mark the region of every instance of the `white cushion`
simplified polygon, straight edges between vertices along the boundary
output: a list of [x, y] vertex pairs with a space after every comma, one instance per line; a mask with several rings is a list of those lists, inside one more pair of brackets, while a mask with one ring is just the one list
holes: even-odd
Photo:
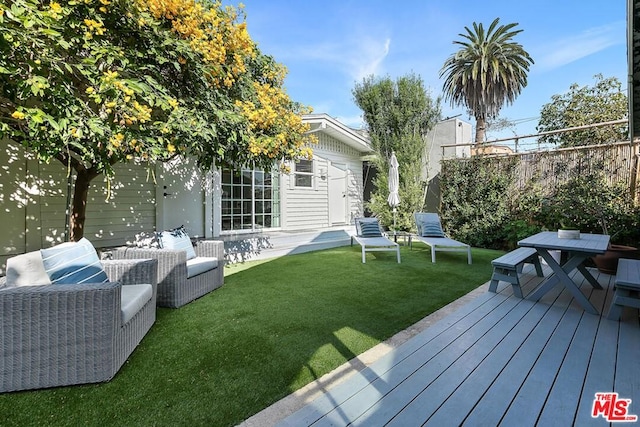
[[121, 287], [121, 301], [122, 323], [124, 325], [136, 315], [148, 301], [150, 301], [153, 295], [153, 290], [151, 284], [138, 284], [134, 285], [126, 285]]
[[196, 254], [189, 236], [183, 226], [174, 229], [158, 233], [158, 240], [161, 248], [186, 251], [186, 256], [187, 260], [195, 258]]
[[7, 260], [6, 283], [7, 287], [20, 286], [49, 285], [51, 282], [44, 268], [40, 251], [34, 251], [12, 257]]
[[190, 278], [203, 273], [214, 269], [218, 267], [218, 259], [214, 257], [198, 257], [186, 261], [187, 270], [187, 277]]

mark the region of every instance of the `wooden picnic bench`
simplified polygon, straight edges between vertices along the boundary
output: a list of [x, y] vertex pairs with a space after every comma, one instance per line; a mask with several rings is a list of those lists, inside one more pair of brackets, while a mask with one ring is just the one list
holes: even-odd
[[544, 276], [536, 248], [520, 247], [493, 260], [492, 263], [494, 269], [490, 284], [489, 291], [496, 292], [499, 281], [504, 281], [511, 284], [515, 295], [520, 298], [524, 298], [523, 297], [518, 274], [522, 271], [522, 267], [526, 262], [534, 265], [538, 276]]
[[616, 272], [615, 285], [615, 291], [607, 317], [612, 320], [619, 320], [624, 306], [633, 307], [640, 309], [640, 297], [638, 293], [640, 290], [640, 260], [628, 259], [623, 259], [619, 260]]

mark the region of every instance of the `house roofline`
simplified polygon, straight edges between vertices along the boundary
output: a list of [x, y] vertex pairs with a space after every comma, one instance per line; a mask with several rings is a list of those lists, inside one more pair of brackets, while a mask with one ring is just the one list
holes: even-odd
[[373, 152], [368, 138], [357, 131], [345, 125], [327, 114], [323, 113], [321, 114], [308, 114], [302, 116], [302, 121], [310, 125], [311, 129], [308, 133], [319, 132], [323, 132], [331, 136], [341, 142], [353, 148], [362, 153], [368, 153]]

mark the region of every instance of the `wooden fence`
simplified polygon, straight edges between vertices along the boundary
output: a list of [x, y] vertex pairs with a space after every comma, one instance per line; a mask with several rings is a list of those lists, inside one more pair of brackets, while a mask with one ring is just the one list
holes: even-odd
[[[484, 165], [501, 170], [515, 163], [515, 188], [524, 189], [529, 182], [534, 181], [543, 188], [548, 188], [550, 192], [576, 174], [586, 174], [591, 172], [602, 171], [606, 180], [612, 184], [622, 184], [626, 186], [636, 203], [640, 203], [640, 194], [638, 190], [640, 182], [640, 165], [639, 144], [637, 140], [632, 144], [627, 141], [619, 143], [576, 147], [545, 151], [503, 154], [492, 154], [480, 155], [486, 161]], [[468, 161], [471, 159], [457, 158], [444, 161]]]

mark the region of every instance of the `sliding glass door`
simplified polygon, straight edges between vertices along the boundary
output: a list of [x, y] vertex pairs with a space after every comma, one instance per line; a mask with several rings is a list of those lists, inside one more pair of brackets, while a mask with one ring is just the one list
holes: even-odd
[[222, 169], [222, 231], [258, 231], [263, 229], [280, 228], [280, 191], [278, 173], [269, 171], [245, 169], [238, 171]]

